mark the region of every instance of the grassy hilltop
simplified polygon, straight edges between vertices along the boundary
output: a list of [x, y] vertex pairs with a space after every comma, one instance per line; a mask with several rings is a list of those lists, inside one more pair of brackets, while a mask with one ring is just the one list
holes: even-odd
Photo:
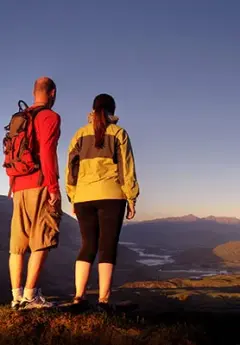
[[[240, 276], [226, 276], [210, 277], [195, 281], [180, 279], [173, 279], [168, 281], [146, 282], [138, 282], [126, 284], [113, 292], [113, 301], [132, 301], [118, 308], [114, 314], [99, 313], [95, 309], [84, 312], [67, 307], [49, 311], [25, 311], [13, 312], [5, 306], [0, 307], [0, 344], [32, 345], [39, 344], [49, 345], [56, 344], [143, 344], [176, 345], [200, 345], [217, 344], [232, 345], [240, 344], [239, 320], [240, 312]], [[94, 303], [97, 291], [89, 291], [89, 301]], [[133, 304], [138, 305], [137, 309], [131, 310]]]

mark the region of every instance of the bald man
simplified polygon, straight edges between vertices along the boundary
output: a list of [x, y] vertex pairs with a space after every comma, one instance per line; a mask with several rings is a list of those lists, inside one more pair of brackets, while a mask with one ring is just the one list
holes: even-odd
[[[39, 161], [41, 169], [29, 175], [16, 177], [12, 186], [13, 196], [13, 213], [11, 225], [10, 250], [10, 257], [9, 264], [13, 299], [11, 305], [13, 309], [28, 309], [46, 307], [52, 307], [52, 304], [46, 301], [37, 285], [40, 273], [44, 262], [50, 249], [57, 247], [58, 243], [59, 225], [61, 217], [61, 198], [58, 180], [59, 178], [57, 152], [57, 147], [60, 134], [60, 116], [51, 109], [55, 103], [56, 95], [56, 85], [50, 78], [42, 77], [35, 82], [33, 91], [34, 99], [34, 104], [28, 109], [32, 111], [38, 111], [34, 119], [35, 154]], [[28, 270], [25, 288], [22, 287], [22, 279], [24, 256], [29, 248], [31, 253], [28, 263]]]

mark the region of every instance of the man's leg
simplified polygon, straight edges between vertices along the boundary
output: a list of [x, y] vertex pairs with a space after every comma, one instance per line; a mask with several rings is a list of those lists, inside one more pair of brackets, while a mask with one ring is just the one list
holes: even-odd
[[13, 213], [11, 223], [10, 248], [9, 266], [11, 283], [12, 287], [12, 293], [13, 297], [12, 306], [13, 308], [17, 308], [22, 298], [23, 293], [22, 282], [22, 278], [24, 259], [24, 254], [28, 248], [29, 240], [28, 233], [30, 228], [30, 224], [25, 208], [24, 203], [24, 199], [23, 190], [18, 192], [14, 193], [13, 200]]
[[19, 307], [21, 300], [23, 296], [22, 279], [23, 268], [24, 256], [23, 254], [10, 254], [9, 263], [10, 276], [12, 288], [12, 293], [13, 299], [11, 304], [12, 308], [17, 309]]
[[48, 209], [47, 204], [49, 196], [48, 193], [47, 188], [43, 187], [44, 188], [38, 188], [26, 190], [24, 191], [25, 199], [25, 203], [29, 218], [31, 221], [31, 228], [29, 234], [29, 247], [31, 251], [31, 254], [29, 258], [27, 276], [26, 282], [24, 290], [24, 294], [21, 306], [28, 309], [29, 308], [50, 307], [54, 305], [46, 301], [40, 293], [40, 291], [37, 287], [39, 277], [44, 263], [47, 257], [50, 248], [57, 247], [58, 243], [58, 230], [59, 222], [54, 218], [53, 218]]
[[[28, 268], [27, 279], [24, 291], [24, 297], [30, 300], [34, 297], [36, 293], [35, 289], [40, 273], [41, 269], [46, 257], [47, 257], [48, 251], [44, 250], [46, 251], [41, 251], [33, 253], [31, 255], [28, 262]], [[9, 261], [10, 273], [12, 287], [12, 291], [14, 300], [19, 300], [22, 296], [22, 276], [24, 259], [24, 255], [12, 254], [11, 253]]]
[[22, 287], [22, 275], [23, 271], [24, 255], [22, 254], [10, 254], [9, 262], [10, 276], [11, 281], [12, 289], [18, 289]]
[[36, 288], [41, 271], [43, 265], [48, 254], [48, 250], [42, 250], [44, 251], [39, 251], [31, 253], [31, 254], [28, 261], [28, 265], [27, 278], [24, 290], [24, 298], [28, 300], [31, 300], [36, 296], [37, 290]]
[[34, 289], [37, 285], [38, 280], [41, 272], [42, 267], [48, 254], [48, 250], [41, 250], [43, 251], [39, 251], [31, 253], [28, 263], [28, 267], [27, 278], [25, 286], [26, 289]]

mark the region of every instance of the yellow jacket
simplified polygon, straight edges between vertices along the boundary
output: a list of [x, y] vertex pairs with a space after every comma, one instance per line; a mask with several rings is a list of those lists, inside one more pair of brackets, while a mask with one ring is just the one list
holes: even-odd
[[139, 193], [139, 187], [136, 176], [134, 158], [130, 140], [127, 132], [116, 124], [117, 118], [113, 116], [109, 118], [109, 124], [106, 130], [104, 146], [102, 149], [95, 148], [95, 139], [93, 125], [91, 122], [77, 131], [71, 141], [68, 151], [68, 159], [65, 178], [66, 186], [66, 191], [70, 202], [74, 203], [97, 200], [108, 199], [126, 199], [130, 203], [135, 203]]

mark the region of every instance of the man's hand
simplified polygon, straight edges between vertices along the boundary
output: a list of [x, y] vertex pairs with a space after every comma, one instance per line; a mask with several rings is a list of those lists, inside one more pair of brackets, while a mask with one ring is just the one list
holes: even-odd
[[50, 196], [49, 203], [51, 206], [55, 206], [57, 204], [61, 201], [61, 196], [60, 192], [56, 192], [58, 193], [50, 193]]
[[48, 201], [48, 206], [49, 204], [48, 210], [51, 215], [55, 217], [57, 216], [58, 217], [62, 215], [63, 213], [62, 214], [61, 200], [61, 196], [60, 192], [56, 192], [58, 193], [50, 193], [50, 197]]
[[127, 208], [127, 214], [126, 218], [129, 220], [133, 219], [135, 216], [136, 212], [135, 205], [132, 203], [128, 203]]

